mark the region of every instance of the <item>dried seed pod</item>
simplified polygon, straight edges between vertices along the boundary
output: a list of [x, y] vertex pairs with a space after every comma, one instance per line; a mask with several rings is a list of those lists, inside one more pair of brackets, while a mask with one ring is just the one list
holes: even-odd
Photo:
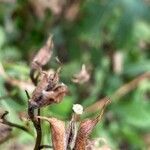
[[109, 100], [107, 101], [106, 102], [103, 107], [100, 114], [94, 119], [88, 119], [84, 121], [81, 122], [80, 125], [78, 132], [75, 146], [75, 150], [84, 150], [86, 149], [88, 136], [89, 136], [96, 125], [101, 119], [102, 117], [107, 104], [111, 102]]
[[81, 122], [80, 127], [78, 132], [75, 146], [75, 150], [85, 150], [86, 149], [87, 141], [88, 137], [92, 130], [95, 126], [96, 125], [96, 121], [90, 120], [89, 119], [83, 122]]
[[[43, 71], [42, 70], [42, 67], [47, 64], [51, 57], [53, 52], [52, 50], [53, 48], [52, 36], [50, 36], [47, 41], [45, 45], [41, 48], [34, 58], [31, 65], [30, 77], [32, 81], [35, 85], [37, 85], [37, 81], [39, 76], [39, 72]], [[36, 75], [36, 71], [38, 71], [37, 73]]]
[[49, 122], [51, 126], [52, 135], [52, 139], [53, 149], [56, 150], [66, 150], [66, 136], [65, 123], [62, 121], [55, 118], [50, 118], [38, 116], [37, 118], [39, 118], [45, 120]]
[[32, 62], [32, 68], [37, 69], [38, 66], [42, 67], [43, 66], [47, 64], [51, 57], [53, 52], [52, 50], [53, 48], [52, 36], [50, 36], [47, 41], [45, 45], [41, 48], [34, 58]]
[[57, 103], [61, 102], [61, 101], [65, 95], [66, 95], [68, 91], [67, 86], [66, 87], [63, 83], [63, 85], [60, 85], [55, 89], [51, 91], [45, 91], [44, 89], [38, 97], [35, 96], [35, 99], [31, 99], [30, 102], [31, 106], [33, 106], [35, 108], [39, 108], [49, 105], [53, 103]]

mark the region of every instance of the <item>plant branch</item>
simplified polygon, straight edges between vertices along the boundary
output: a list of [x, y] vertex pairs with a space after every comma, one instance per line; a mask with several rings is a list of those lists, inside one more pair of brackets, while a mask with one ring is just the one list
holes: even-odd
[[113, 98], [111, 99], [118, 100], [119, 99], [131, 91], [135, 88], [136, 88], [139, 83], [143, 80], [146, 79], [150, 79], [150, 72], [146, 72], [144, 73], [141, 75], [140, 75], [134, 79], [120, 87], [111, 97]]
[[20, 129], [30, 134], [31, 134], [29, 130], [27, 129], [29, 128], [24, 127], [24, 126], [13, 123], [7, 120], [5, 119], [7, 118], [5, 118], [8, 113], [8, 111], [6, 111], [2, 116], [0, 120], [0, 123], [2, 123], [6, 125]]
[[[42, 133], [41, 128], [40, 119], [35, 118], [35, 114], [34, 116], [35, 112], [35, 109], [29, 106], [31, 105], [29, 103], [28, 110], [28, 115], [29, 115], [32, 122], [33, 122], [34, 128], [35, 126], [37, 136], [36, 139], [34, 150], [39, 150], [40, 148], [41, 141], [42, 137]], [[40, 109], [38, 109], [38, 115], [40, 115]]]
[[[34, 150], [40, 150], [41, 140], [42, 140], [42, 136], [41, 123], [39, 118], [38, 120], [35, 116], [35, 110], [30, 104], [30, 102], [28, 102], [28, 114], [30, 118], [33, 123], [34, 126], [36, 130], [36, 136], [37, 134], [35, 145]], [[37, 76], [35, 80], [34, 75], [35, 72], [32, 68], [30, 72], [30, 77], [32, 81], [35, 86], [37, 85]], [[29, 100], [30, 98], [30, 97], [27, 91], [25, 91], [28, 98]], [[40, 109], [38, 109], [37, 112], [38, 116], [40, 116]]]

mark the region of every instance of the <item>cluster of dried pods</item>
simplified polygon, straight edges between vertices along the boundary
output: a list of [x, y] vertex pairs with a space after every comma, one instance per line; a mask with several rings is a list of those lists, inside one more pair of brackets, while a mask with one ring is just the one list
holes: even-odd
[[[77, 124], [79, 116], [80, 113], [77, 112], [73, 113], [72, 118], [67, 127], [65, 127], [65, 122], [56, 118], [52, 117], [49, 118], [40, 116], [36, 116], [35, 117], [31, 110], [30, 114], [30, 110], [39, 109], [42, 107], [49, 105], [53, 103], [58, 103], [62, 101], [63, 97], [67, 94], [68, 90], [67, 86], [59, 81], [59, 74], [60, 68], [55, 71], [47, 72], [42, 70], [42, 66], [43, 66], [48, 62], [52, 55], [52, 51], [53, 47], [52, 37], [50, 37], [47, 42], [45, 46], [42, 48], [40, 50], [33, 60], [32, 62], [31, 69], [31, 78], [34, 84], [37, 85], [33, 93], [31, 98], [29, 99], [29, 115], [31, 119], [33, 122], [39, 119], [45, 120], [49, 122], [51, 126], [52, 142], [52, 146], [54, 150], [81, 150], [92, 149], [92, 146], [90, 146], [88, 137], [92, 130], [99, 121], [100, 121], [104, 111], [105, 107], [109, 102], [109, 100], [107, 100], [102, 109], [101, 112], [96, 118], [92, 119], [88, 119], [80, 122], [78, 127], [77, 129]], [[80, 73], [76, 75], [73, 81], [77, 83], [82, 83], [86, 82], [90, 78], [88, 73], [87, 72], [85, 65], [83, 65]], [[38, 74], [35, 78], [35, 73], [37, 70]]]
[[[96, 125], [101, 119], [105, 109], [106, 105], [110, 103], [110, 99], [106, 98], [102, 108], [101, 107], [101, 112], [96, 118], [88, 119], [84, 120], [80, 122], [80, 115], [82, 114], [83, 108], [82, 106], [78, 104], [73, 107], [74, 112], [72, 115], [72, 117], [67, 126], [66, 126], [64, 121], [58, 119], [53, 117], [48, 117], [40, 116], [40, 108], [50, 105], [54, 103], [60, 103], [68, 92], [68, 88], [65, 84], [60, 82], [59, 74], [61, 69], [60, 67], [55, 71], [51, 69], [50, 71], [43, 71], [43, 66], [46, 65], [52, 56], [53, 51], [53, 47], [52, 36], [50, 36], [47, 41], [45, 45], [42, 47], [34, 58], [31, 65], [30, 77], [32, 81], [35, 86], [35, 88], [31, 96], [26, 92], [29, 99], [28, 104], [28, 115], [34, 126], [36, 130], [37, 135], [34, 150], [38, 150], [47, 147], [51, 147], [55, 150], [93, 150], [92, 141], [88, 138], [93, 129]], [[41, 145], [42, 136], [41, 121], [44, 120], [48, 121], [51, 127], [52, 146], [45, 145]], [[72, 80], [75, 84], [76, 83], [82, 84], [86, 82], [90, 79], [90, 75], [89, 75], [85, 65], [83, 65], [81, 71], [77, 74], [76, 74]], [[5, 117], [8, 113], [5, 113], [0, 121], [3, 123], [9, 125], [11, 124], [12, 126], [17, 127], [27, 132], [29, 131], [25, 128], [11, 123], [6, 120]]]

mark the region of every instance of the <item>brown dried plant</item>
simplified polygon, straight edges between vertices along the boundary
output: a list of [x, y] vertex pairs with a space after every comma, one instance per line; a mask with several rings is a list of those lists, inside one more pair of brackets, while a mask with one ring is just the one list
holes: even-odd
[[83, 84], [89, 81], [90, 77], [90, 73], [88, 72], [87, 67], [83, 64], [80, 72], [79, 73], [74, 75], [72, 80], [74, 83]]
[[[54, 103], [60, 103], [68, 92], [68, 88], [65, 84], [60, 82], [60, 78], [59, 76], [61, 67], [54, 71], [47, 71], [43, 70], [43, 66], [47, 64], [52, 56], [53, 52], [53, 45], [52, 36], [50, 36], [45, 44], [34, 57], [31, 64], [30, 77], [32, 82], [35, 88], [30, 97], [27, 91], [26, 92], [28, 99], [28, 115], [34, 126], [36, 131], [36, 139], [35, 143], [34, 150], [38, 150], [46, 147], [47, 148], [52, 147], [47, 145], [41, 145], [42, 137], [41, 120], [45, 120], [48, 121], [51, 127], [52, 146], [53, 150], [80, 150], [93, 149], [89, 145], [90, 139], [89, 141], [89, 136], [96, 125], [101, 119], [107, 104], [111, 101], [106, 98], [104, 103], [102, 107], [100, 108], [101, 112], [96, 118], [90, 119], [85, 120], [80, 122], [80, 116], [83, 110], [81, 105], [77, 104], [73, 107], [74, 112], [70, 121], [66, 128], [65, 122], [56, 118], [52, 117], [48, 118], [40, 115], [40, 109]], [[90, 79], [90, 76], [84, 64], [79, 74], [75, 75], [73, 81], [77, 83], [82, 84], [86, 82]], [[0, 122], [9, 126], [18, 128], [22, 130], [31, 134], [30, 130], [26, 127], [9, 122], [6, 118], [7, 112], [5, 112], [1, 117]]]

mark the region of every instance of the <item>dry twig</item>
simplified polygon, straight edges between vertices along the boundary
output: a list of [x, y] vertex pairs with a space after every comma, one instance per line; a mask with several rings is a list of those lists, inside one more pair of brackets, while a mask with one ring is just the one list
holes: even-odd
[[119, 99], [131, 91], [135, 88], [136, 88], [139, 83], [143, 80], [146, 79], [150, 79], [150, 72], [146, 72], [141, 75], [137, 77], [131, 81], [127, 83], [122, 86], [115, 92], [114, 93], [111, 97], [113, 98], [111, 99], [118, 100]]
[[28, 128], [24, 127], [24, 126], [13, 123], [9, 121], [5, 118], [6, 116], [6, 114], [7, 116], [9, 112], [7, 111], [1, 116], [0, 123], [2, 123], [8, 125], [8, 126], [17, 128], [22, 130], [30, 134], [31, 134], [31, 133]]

